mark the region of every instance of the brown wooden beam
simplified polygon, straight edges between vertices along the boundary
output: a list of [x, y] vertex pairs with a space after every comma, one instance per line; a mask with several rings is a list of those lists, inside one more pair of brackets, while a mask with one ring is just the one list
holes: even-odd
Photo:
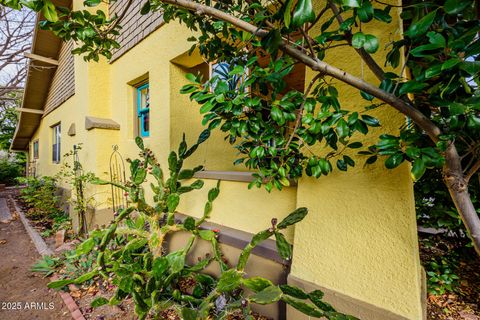
[[58, 60], [57, 60], [50, 58], [41, 56], [36, 54], [30, 53], [25, 53], [24, 56], [30, 59], [47, 63], [53, 65], [58, 66], [59, 64]]
[[44, 110], [33, 109], [27, 108], [16, 108], [16, 110], [20, 112], [31, 113], [40, 114], [44, 114]]

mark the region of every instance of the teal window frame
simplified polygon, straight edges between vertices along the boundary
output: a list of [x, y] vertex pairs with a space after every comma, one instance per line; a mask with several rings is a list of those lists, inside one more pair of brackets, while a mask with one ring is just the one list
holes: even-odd
[[[141, 137], [149, 137], [150, 133], [150, 112], [149, 99], [150, 98], [146, 99], [147, 103], [144, 107], [142, 104], [142, 90], [147, 89], [149, 89], [149, 83], [146, 83], [136, 88], [137, 96], [137, 114], [139, 126], [139, 133]], [[149, 123], [148, 130], [146, 130], [144, 125], [145, 123], [145, 117], [148, 117]]]

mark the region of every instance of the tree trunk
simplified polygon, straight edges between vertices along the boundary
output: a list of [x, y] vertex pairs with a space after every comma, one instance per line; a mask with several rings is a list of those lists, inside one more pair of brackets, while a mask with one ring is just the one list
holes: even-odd
[[471, 239], [478, 255], [480, 255], [480, 219], [472, 203], [468, 190], [468, 183], [465, 178], [458, 153], [453, 143], [452, 143], [445, 152], [446, 163], [443, 169], [444, 180], [454, 203], [461, 218], [467, 230], [468, 235]]

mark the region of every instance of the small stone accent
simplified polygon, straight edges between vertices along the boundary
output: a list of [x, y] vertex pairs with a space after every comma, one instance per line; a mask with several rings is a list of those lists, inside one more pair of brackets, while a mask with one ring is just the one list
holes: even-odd
[[116, 130], [120, 130], [120, 124], [111, 119], [104, 118], [100, 118], [88, 116], [86, 117], [85, 118], [85, 128], [86, 130], [99, 129]]
[[69, 128], [68, 133], [69, 136], [75, 136], [76, 134], [76, 128], [75, 123], [72, 123]]
[[56, 232], [55, 237], [55, 248], [57, 248], [63, 245], [64, 244], [65, 236], [65, 230], [60, 230]]

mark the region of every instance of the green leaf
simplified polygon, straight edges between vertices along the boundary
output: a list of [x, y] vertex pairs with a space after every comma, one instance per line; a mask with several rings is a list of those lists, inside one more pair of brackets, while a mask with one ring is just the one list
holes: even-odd
[[342, 0], [342, 4], [343, 6], [352, 7], [360, 7], [360, 1], [358, 0]]
[[191, 82], [198, 83], [195, 75], [191, 73], [187, 73], [185, 76], [187, 80], [189, 80]]
[[277, 286], [269, 286], [261, 291], [251, 296], [250, 296], [249, 300], [254, 303], [263, 305], [270, 304], [276, 302], [280, 300], [283, 294], [282, 290]]
[[404, 160], [404, 156], [403, 153], [397, 153], [392, 155], [385, 160], [385, 164], [386, 168], [391, 169], [398, 167]]
[[363, 48], [369, 53], [374, 53], [378, 50], [379, 46], [379, 42], [376, 36], [370, 34], [366, 34], [368, 35], [365, 35], [365, 41], [363, 45]]
[[370, 2], [368, 1], [364, 1], [361, 7], [357, 9], [357, 14], [361, 22], [368, 22], [373, 18], [374, 14], [374, 9]]
[[273, 286], [273, 284], [270, 280], [260, 277], [250, 277], [252, 278], [243, 279], [243, 285], [247, 287], [249, 289], [255, 292], [257, 292], [261, 291], [270, 286]]
[[230, 269], [222, 273], [217, 284], [217, 291], [220, 293], [229, 292], [235, 289], [240, 286], [242, 278], [242, 274], [236, 270], [234, 269]]
[[461, 12], [469, 6], [472, 5], [473, 1], [471, 0], [447, 0], [444, 5], [444, 9], [447, 14], [457, 14]]
[[196, 225], [195, 219], [191, 217], [187, 217], [184, 222], [183, 224], [184, 224], [185, 229], [190, 230], [190, 231], [195, 229], [195, 223]]
[[139, 149], [140, 148], [143, 152], [144, 148], [144, 143], [142, 138], [138, 136], [135, 138], [135, 142]]
[[314, 22], [316, 18], [313, 8], [312, 0], [298, 0], [297, 4], [293, 13], [292, 23], [294, 27], [299, 27], [306, 23], [307, 22]]
[[185, 260], [186, 256], [184, 251], [183, 250], [179, 250], [171, 253], [166, 256], [167, 259], [169, 264], [171, 273], [177, 273], [181, 271], [185, 266]]
[[442, 64], [442, 70], [447, 70], [452, 68], [462, 61], [458, 58], [452, 58], [446, 61]]
[[298, 299], [289, 297], [284, 295], [283, 297], [282, 295], [282, 300], [296, 309], [305, 314], [309, 316], [319, 318], [325, 315], [324, 314], [324, 313], [312, 305]]
[[299, 222], [305, 218], [305, 217], [308, 213], [308, 209], [304, 207], [302, 207], [297, 209], [291, 213], [280, 222], [277, 226], [278, 229], [284, 229], [289, 226]]
[[194, 175], [194, 171], [190, 169], [185, 169], [181, 171], [180, 172], [178, 176], [179, 181], [180, 180], [191, 179]]
[[109, 303], [109, 300], [103, 297], [99, 297], [95, 299], [90, 303], [91, 307], [96, 308], [105, 305]]
[[44, 5], [42, 9], [42, 12], [46, 19], [51, 22], [56, 22], [58, 21], [58, 17], [55, 5], [49, 0], [47, 0]]
[[95, 242], [93, 238], [90, 238], [86, 240], [76, 247], [76, 254], [77, 256], [84, 255], [88, 254], [93, 248], [95, 246]]
[[202, 180], [197, 180], [191, 184], [190, 187], [194, 189], [201, 189], [203, 187], [204, 183], [204, 181]]
[[207, 241], [210, 241], [215, 238], [215, 232], [211, 230], [200, 230], [199, 232], [199, 236], [203, 239]]
[[263, 241], [269, 238], [272, 234], [272, 233], [267, 230], [264, 230], [259, 232], [253, 236], [251, 241], [250, 244], [254, 247]]
[[436, 14], [437, 11], [435, 10], [424, 16], [424, 17], [417, 21], [412, 23], [409, 28], [405, 33], [405, 35], [413, 39], [418, 37], [426, 33], [433, 22], [435, 18]]
[[204, 103], [200, 109], [200, 112], [201, 114], [206, 113], [212, 110], [215, 106], [214, 104], [209, 101], [208, 100], [205, 104]]
[[96, 270], [94, 270], [80, 276], [73, 281], [73, 283], [78, 284], [82, 284], [82, 283], [91, 279], [97, 275], [98, 273], [98, 271]]
[[478, 73], [480, 72], [480, 61], [465, 61], [460, 64], [460, 68], [468, 73], [472, 76], [474, 76]]
[[362, 147], [364, 145], [360, 142], [353, 142], [347, 145], [348, 148], [357, 149]]
[[213, 189], [209, 190], [208, 195], [208, 201], [212, 202], [218, 197], [220, 190], [219, 188], [211, 188]]
[[173, 193], [168, 196], [166, 202], [168, 208], [168, 212], [174, 212], [178, 205], [180, 200], [180, 196], [176, 193]]
[[[335, 311], [335, 309], [329, 304], [321, 300], [323, 299], [324, 293], [320, 290], [314, 290], [308, 294], [310, 300], [319, 308], [324, 311]], [[335, 319], [344, 319], [342, 318], [332, 318]], [[348, 318], [343, 318], [346, 319]]]
[[58, 289], [70, 284], [74, 283], [74, 281], [70, 279], [63, 279], [65, 280], [61, 280], [53, 281], [47, 284], [48, 288], [54, 289]]
[[349, 135], [349, 128], [347, 123], [342, 117], [337, 123], [337, 125], [336, 130], [339, 138], [343, 138]]
[[292, 255], [292, 248], [291, 244], [287, 241], [283, 234], [279, 232], [275, 232], [276, 244], [279, 253], [282, 258], [286, 260], [290, 260]]
[[278, 106], [273, 106], [271, 110], [271, 118], [280, 125], [286, 124], [285, 123], [285, 119], [283, 113]]
[[426, 170], [426, 168], [424, 160], [422, 158], [418, 158], [414, 160], [411, 170], [411, 175], [413, 180], [416, 181], [420, 179], [422, 177]]
[[169, 267], [169, 263], [167, 259], [164, 257], [158, 257], [153, 261], [152, 268], [152, 274], [153, 274], [155, 278], [159, 279], [163, 276], [164, 276]]
[[379, 120], [371, 116], [367, 115], [362, 115], [361, 117], [364, 122], [369, 126], [374, 127], [379, 127], [380, 125], [380, 124]]
[[124, 248], [124, 251], [133, 251], [138, 249], [146, 245], [148, 241], [148, 239], [133, 239], [126, 244]]
[[368, 101], [372, 101], [374, 98], [374, 96], [367, 93], [363, 91], [360, 91], [360, 96], [361, 94], [362, 98]]
[[424, 88], [428, 86], [428, 84], [426, 83], [418, 82], [414, 80], [410, 80], [402, 84], [400, 88], [399, 93], [401, 95], [408, 93], [412, 93], [421, 92]]
[[386, 23], [390, 23], [392, 20], [392, 19], [391, 15], [387, 12], [383, 10], [378, 9], [374, 9], [374, 17], [375, 19]]
[[206, 141], [209, 137], [211, 132], [210, 131], [209, 129], [204, 129], [199, 136], [196, 144], [199, 145]]
[[178, 163], [178, 161], [176, 153], [173, 150], [169, 155], [168, 160], [169, 170], [173, 172], [176, 172]]
[[280, 285], [280, 287], [283, 293], [298, 299], [308, 299], [309, 297], [310, 296], [301, 289], [297, 287], [289, 285]]
[[137, 185], [139, 185], [143, 183], [146, 178], [147, 174], [147, 173], [146, 169], [142, 167], [141, 169], [140, 167], [136, 169], [136, 170], [133, 177], [133, 182]]
[[373, 164], [375, 161], [376, 163], [377, 157], [378, 159], [377, 155], [372, 155], [374, 156], [370, 156], [366, 161], [366, 164]]
[[141, 12], [140, 10], [141, 15], [145, 15], [149, 13], [151, 9], [151, 7], [150, 0], [147, 0], [143, 6], [142, 5]]
[[287, 0], [287, 1], [284, 14], [284, 20], [285, 26], [288, 28], [290, 26], [292, 15], [291, 10], [294, 3], [294, 0]]
[[85, 0], [84, 3], [85, 6], [92, 7], [99, 5], [101, 2], [101, 0]]

